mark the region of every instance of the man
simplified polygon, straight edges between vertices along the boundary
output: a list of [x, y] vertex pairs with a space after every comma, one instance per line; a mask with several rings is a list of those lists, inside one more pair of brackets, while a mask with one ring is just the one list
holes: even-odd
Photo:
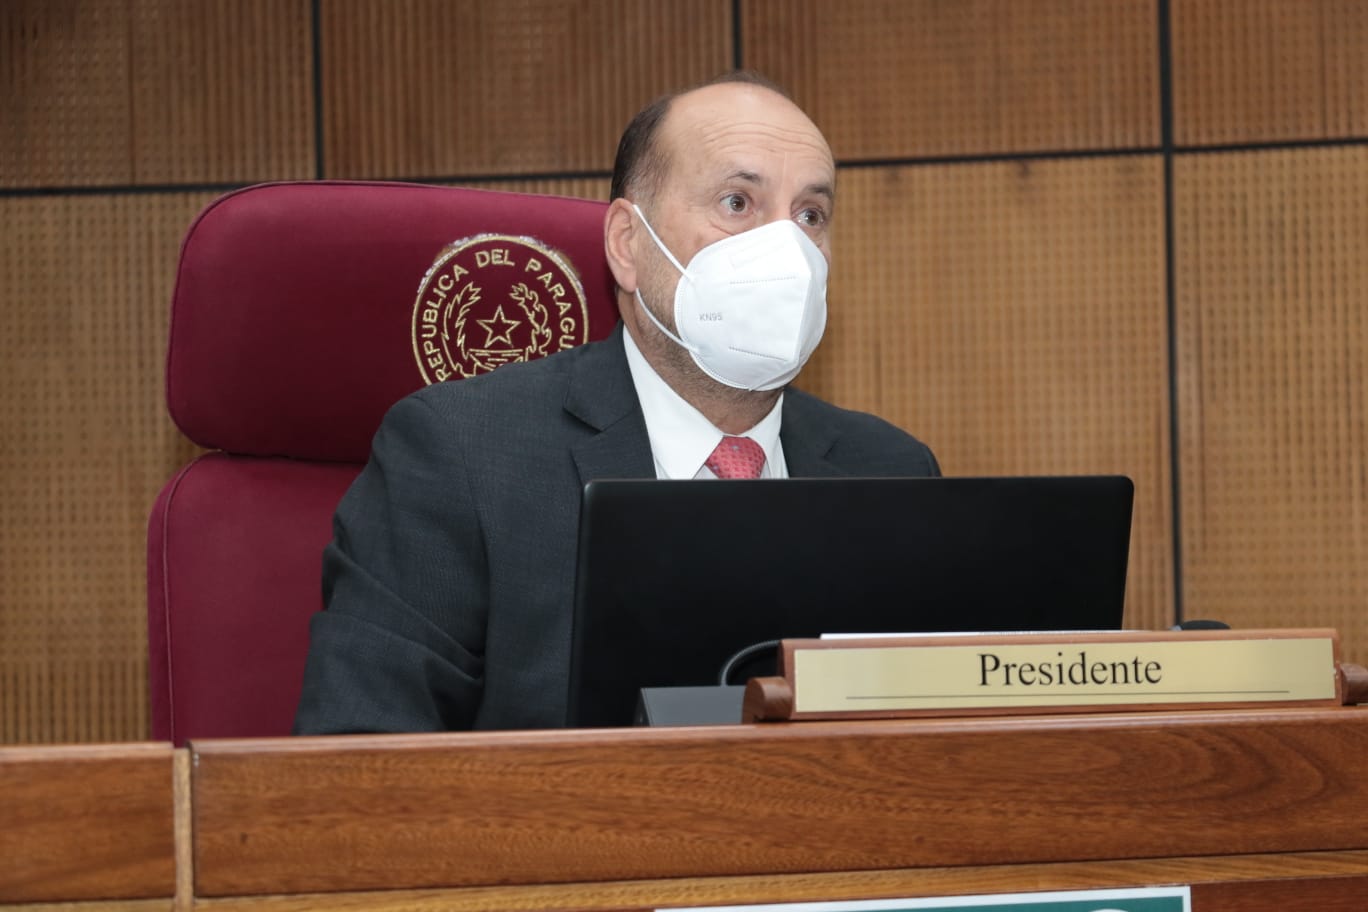
[[622, 324], [609, 339], [531, 363], [509, 365], [482, 377], [429, 387], [394, 406], [375, 438], [371, 461], [339, 506], [323, 565], [326, 611], [314, 617], [297, 733], [547, 727], [564, 724], [580, 491], [592, 478], [682, 478], [937, 474], [936, 462], [925, 445], [874, 417], [841, 410], [786, 387], [822, 334], [835, 179], [834, 159], [821, 133], [790, 99], [754, 77], [735, 74], [649, 105], [630, 124], [620, 144], [605, 227], [605, 250], [616, 281]]

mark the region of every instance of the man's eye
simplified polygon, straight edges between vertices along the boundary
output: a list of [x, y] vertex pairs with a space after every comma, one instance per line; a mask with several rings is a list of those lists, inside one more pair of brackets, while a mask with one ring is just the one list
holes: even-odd
[[745, 212], [748, 206], [748, 202], [744, 194], [732, 193], [723, 198], [723, 206], [733, 213], [740, 213]]
[[802, 226], [812, 228], [820, 227], [825, 224], [827, 216], [822, 210], [813, 208], [801, 210], [794, 219]]

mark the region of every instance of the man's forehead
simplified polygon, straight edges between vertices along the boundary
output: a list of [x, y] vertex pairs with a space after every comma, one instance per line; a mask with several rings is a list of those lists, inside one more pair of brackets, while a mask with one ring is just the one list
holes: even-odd
[[660, 131], [667, 141], [662, 152], [720, 179], [733, 178], [761, 182], [771, 179], [776, 157], [784, 167], [798, 167], [813, 173], [807, 176], [816, 183], [830, 184], [834, 177], [834, 165], [826, 139], [806, 115], [788, 99], [764, 87], [748, 84], [719, 84], [698, 89], [676, 98]]

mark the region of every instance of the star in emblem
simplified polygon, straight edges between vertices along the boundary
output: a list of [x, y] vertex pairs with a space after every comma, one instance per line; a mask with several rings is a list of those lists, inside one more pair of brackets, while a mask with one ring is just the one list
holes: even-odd
[[500, 342], [512, 347], [511, 334], [520, 325], [519, 321], [507, 319], [503, 313], [501, 304], [496, 310], [494, 315], [488, 319], [477, 319], [476, 322], [484, 328], [488, 335], [485, 348], [493, 348], [496, 342]]

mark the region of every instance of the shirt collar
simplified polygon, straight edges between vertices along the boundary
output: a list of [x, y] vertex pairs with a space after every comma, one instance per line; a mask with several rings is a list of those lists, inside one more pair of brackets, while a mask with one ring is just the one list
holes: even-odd
[[[624, 328], [623, 336], [628, 365], [641, 405], [658, 477], [665, 479], [691, 479], [697, 476], [723, 434], [661, 378], [638, 348], [630, 332]], [[770, 412], [742, 436], [750, 437], [762, 447], [767, 458], [762, 477], [782, 477], [786, 475], [779, 436], [781, 427], [783, 397], [782, 393]]]

